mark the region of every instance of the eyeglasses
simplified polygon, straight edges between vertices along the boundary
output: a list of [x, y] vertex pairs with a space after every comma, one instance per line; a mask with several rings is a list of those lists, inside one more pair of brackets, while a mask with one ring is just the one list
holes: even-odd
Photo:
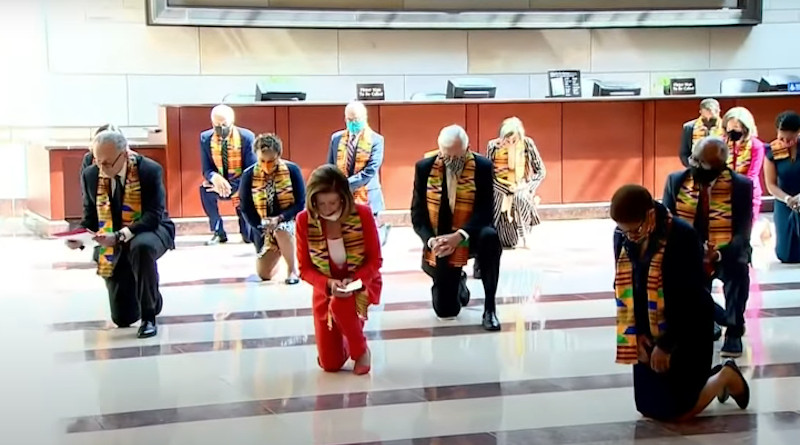
[[636, 228], [632, 230], [625, 230], [621, 228], [617, 228], [628, 238], [635, 238], [642, 235], [644, 231], [644, 226], [646, 222], [645, 218]]
[[101, 162], [97, 163], [98, 166], [104, 169], [109, 169], [113, 167], [125, 153], [123, 150], [111, 163], [105, 162]]
[[710, 170], [712, 168], [710, 164], [697, 158], [694, 154], [689, 157], [689, 164], [694, 167], [699, 167], [706, 170]]

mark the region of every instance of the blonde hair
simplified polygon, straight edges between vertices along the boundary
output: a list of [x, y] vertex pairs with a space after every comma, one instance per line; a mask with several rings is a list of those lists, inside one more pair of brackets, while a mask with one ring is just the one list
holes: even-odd
[[518, 135], [520, 140], [524, 140], [526, 136], [524, 126], [522, 122], [518, 117], [514, 116], [515, 117], [510, 117], [504, 120], [501, 125], [499, 135], [500, 138], [504, 138], [509, 137], [515, 134]]
[[727, 128], [728, 122], [735, 120], [739, 122], [743, 128], [743, 131], [745, 138], [750, 137], [757, 137], [758, 133], [754, 118], [751, 112], [747, 109], [743, 107], [735, 107], [728, 110], [724, 115], [722, 123], [723, 128]]
[[311, 217], [316, 220], [319, 216], [316, 201], [317, 194], [326, 193], [334, 193], [338, 194], [342, 201], [342, 217], [348, 216], [355, 212], [355, 200], [350, 188], [347, 178], [335, 165], [327, 164], [319, 167], [312, 172], [306, 185], [306, 209]]

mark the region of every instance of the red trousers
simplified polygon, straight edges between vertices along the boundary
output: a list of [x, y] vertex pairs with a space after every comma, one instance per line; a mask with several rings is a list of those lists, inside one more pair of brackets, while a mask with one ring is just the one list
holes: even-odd
[[[319, 365], [327, 372], [338, 372], [349, 358], [356, 360], [366, 353], [367, 349], [366, 339], [363, 332], [364, 322], [359, 316], [356, 309], [356, 301], [354, 297], [343, 298], [329, 297], [325, 294], [315, 290], [313, 297], [313, 313], [316, 342], [318, 353]], [[332, 327], [328, 327], [328, 313], [329, 307], [332, 314]]]

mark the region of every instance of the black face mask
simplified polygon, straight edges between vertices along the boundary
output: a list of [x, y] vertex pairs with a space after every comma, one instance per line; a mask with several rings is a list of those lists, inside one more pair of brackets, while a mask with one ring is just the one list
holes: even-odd
[[716, 179], [721, 174], [721, 170], [715, 169], [711, 169], [707, 170], [699, 167], [692, 167], [691, 173], [695, 181], [701, 184], [708, 185]]
[[731, 141], [736, 142], [742, 139], [743, 135], [743, 132], [735, 130], [732, 130], [727, 132], [728, 137]]
[[717, 122], [717, 118], [710, 118], [708, 119], [704, 118], [702, 119], [705, 126], [709, 128], [712, 127], [716, 126]]
[[222, 138], [227, 138], [230, 133], [230, 127], [221, 125], [219, 126], [215, 126], [214, 128], [215, 134]]

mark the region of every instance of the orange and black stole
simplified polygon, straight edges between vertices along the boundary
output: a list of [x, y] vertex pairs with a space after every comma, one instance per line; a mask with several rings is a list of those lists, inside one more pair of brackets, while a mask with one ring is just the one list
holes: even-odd
[[[452, 228], [453, 232], [465, 226], [473, 215], [476, 191], [475, 162], [475, 155], [469, 151], [466, 156], [466, 161], [458, 181], [456, 192], [456, 198]], [[431, 226], [438, 237], [439, 213], [442, 203], [443, 184], [446, 179], [446, 169], [442, 156], [437, 156], [427, 182], [426, 200]], [[462, 267], [467, 264], [469, 257], [469, 244], [461, 244], [448, 259], [449, 265], [453, 267]], [[424, 252], [425, 260], [432, 266], [436, 266], [436, 257], [431, 250], [426, 248]]]

